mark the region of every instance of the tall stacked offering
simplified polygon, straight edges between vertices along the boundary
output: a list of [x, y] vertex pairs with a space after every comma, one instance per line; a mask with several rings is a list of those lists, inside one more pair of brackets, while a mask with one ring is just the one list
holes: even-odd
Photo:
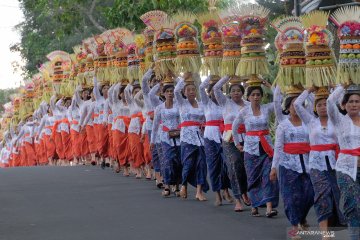
[[153, 54], [154, 50], [154, 40], [155, 30], [153, 30], [150, 26], [149, 28], [148, 26], [144, 29], [143, 34], [145, 38], [145, 69], [149, 69], [154, 62], [154, 58]]
[[280, 64], [278, 74], [275, 81], [283, 90], [285, 86], [292, 85], [305, 85], [306, 81], [305, 74], [305, 66], [306, 61], [305, 56], [305, 51], [303, 46], [304, 36], [302, 24], [300, 18], [296, 17], [281, 17], [274, 20], [271, 24], [278, 32], [277, 43], [275, 45], [280, 55]]
[[146, 40], [144, 35], [142, 34], [138, 34], [136, 35], [134, 40], [136, 45], [136, 54], [139, 61], [139, 79], [142, 79], [143, 76], [146, 71], [147, 70], [145, 65], [146, 49]]
[[108, 56], [105, 53], [105, 47], [106, 41], [105, 36], [98, 35], [94, 37], [95, 40], [97, 45], [96, 54], [94, 54], [94, 65], [95, 69], [97, 69], [96, 73], [96, 77], [99, 82], [102, 83], [108, 83], [110, 82], [109, 79], [106, 79], [107, 63]]
[[42, 76], [43, 82], [43, 90], [42, 101], [44, 101], [48, 103], [50, 102], [50, 99], [53, 94], [53, 88], [52, 81], [50, 73], [51, 73], [51, 65], [50, 61], [48, 61], [46, 62], [40, 66], [39, 71], [39, 72]]
[[263, 76], [269, 73], [267, 60], [266, 55], [264, 38], [266, 29], [265, 25], [268, 19], [268, 15], [270, 12], [270, 10], [259, 5], [251, 4], [247, 5], [239, 5], [231, 10], [236, 14], [241, 15], [240, 22], [240, 29], [242, 38], [241, 43], [241, 59], [236, 71], [236, 75], [247, 77], [251, 76], [251, 82], [261, 82], [258, 78], [259, 74]]
[[222, 10], [219, 14], [222, 24], [221, 29], [223, 50], [221, 68], [221, 77], [226, 75], [231, 76], [235, 76], [237, 66], [240, 60], [241, 52], [241, 47], [240, 43], [241, 39], [241, 35], [239, 27], [239, 17], [228, 10]]
[[83, 42], [83, 49], [85, 50], [86, 54], [86, 60], [84, 76], [86, 82], [89, 83], [93, 83], [93, 79], [95, 75], [95, 68], [97, 64], [96, 62], [95, 64], [94, 58], [96, 58], [97, 54], [97, 44], [94, 38], [92, 36], [91, 38], [85, 39]]
[[35, 97], [36, 97], [35, 89], [35, 85], [32, 80], [33, 79], [26, 79], [28, 80], [24, 80], [25, 85], [24, 90], [23, 100], [19, 110], [20, 118], [24, 121], [29, 117], [33, 115], [34, 109], [35, 111], [33, 102]]
[[335, 63], [335, 59], [331, 47], [333, 43], [333, 36], [331, 32], [326, 28], [328, 20], [329, 13], [321, 11], [314, 11], [300, 18], [306, 31], [305, 38], [306, 62], [306, 86], [317, 86], [315, 87], [329, 86], [334, 80], [336, 72]]
[[127, 78], [129, 79], [130, 83], [132, 83], [136, 80], [139, 80], [139, 61], [138, 57], [136, 53], [137, 48], [135, 43], [134, 41], [135, 39], [133, 35], [129, 35], [131, 36], [127, 36], [122, 39], [125, 44], [127, 48]]
[[201, 61], [199, 45], [198, 39], [198, 29], [194, 24], [196, 17], [195, 15], [189, 12], [181, 12], [172, 17], [172, 18], [175, 23], [175, 34], [177, 42], [176, 47], [177, 53], [175, 61], [175, 70], [178, 74], [188, 72], [195, 73], [199, 73], [201, 66]]
[[123, 41], [123, 38], [127, 38], [127, 37], [132, 35], [132, 34], [128, 29], [124, 28], [119, 28], [111, 30], [111, 32], [115, 39], [114, 46], [115, 61], [113, 70], [112, 75], [116, 82], [122, 81], [123, 79], [127, 79], [127, 49], [126, 45]]
[[220, 28], [221, 24], [221, 21], [217, 14], [216, 9], [214, 5], [217, 1], [210, 1], [211, 4], [209, 8], [209, 12], [204, 14], [199, 17], [199, 21], [202, 25], [201, 38], [204, 45], [204, 52], [203, 63], [202, 67], [204, 75], [220, 76], [221, 72], [221, 65], [223, 52], [222, 37]]
[[50, 60], [51, 64], [52, 70], [51, 74], [53, 82], [53, 87], [56, 94], [60, 94], [60, 91], [61, 85], [64, 85], [68, 83], [69, 74], [70, 72], [71, 60], [69, 54], [65, 52], [61, 51], [53, 51], [46, 56]]
[[337, 9], [333, 14], [332, 18], [337, 26], [338, 30], [337, 34], [340, 40], [340, 53], [337, 71], [337, 83], [343, 83], [347, 84], [349, 83], [360, 84], [360, 13], [360, 7], [356, 6], [352, 6], [350, 7], [345, 7]]
[[164, 77], [171, 73], [175, 71], [176, 45], [175, 40], [175, 36], [173, 28], [173, 23], [166, 13], [162, 11], [154, 10], [156, 11], [151, 11], [144, 14], [140, 17], [143, 22], [151, 29], [155, 31], [154, 38], [155, 46], [153, 56], [155, 63], [155, 72], [158, 77]]

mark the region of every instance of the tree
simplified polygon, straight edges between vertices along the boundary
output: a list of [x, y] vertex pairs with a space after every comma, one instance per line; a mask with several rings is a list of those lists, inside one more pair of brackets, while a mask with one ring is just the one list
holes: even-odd
[[4, 111], [3, 105], [11, 100], [10, 97], [10, 96], [18, 91], [17, 89], [0, 89], [0, 113]]

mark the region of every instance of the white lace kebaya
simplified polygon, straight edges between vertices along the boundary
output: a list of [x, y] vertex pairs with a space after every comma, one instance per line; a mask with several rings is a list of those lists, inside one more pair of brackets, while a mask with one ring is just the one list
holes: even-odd
[[[179, 106], [180, 118], [181, 123], [188, 122], [195, 122], [203, 124], [205, 119], [203, 106], [201, 102], [197, 101], [199, 107], [194, 108], [187, 99], [184, 99], [181, 93], [185, 86], [185, 81], [181, 78], [176, 85], [174, 90], [175, 98]], [[180, 141], [186, 143], [199, 146], [203, 146], [203, 138], [202, 133], [199, 126], [182, 126], [180, 133]]]
[[[288, 118], [281, 121], [277, 128], [275, 142], [274, 155], [272, 164], [272, 168], [276, 168], [280, 165], [288, 169], [295, 171], [299, 173], [304, 173], [301, 166], [300, 155], [298, 154], [289, 154], [284, 152], [284, 145], [288, 143], [308, 143], [309, 141], [308, 129], [304, 123], [300, 126], [294, 126]], [[309, 154], [302, 154], [306, 171], [309, 174]]]
[[[203, 105], [206, 122], [215, 121], [219, 121], [220, 125], [223, 125], [223, 107], [217, 104], [212, 100], [209, 97], [205, 89], [209, 87], [210, 78], [209, 76], [206, 80], [201, 83], [199, 89], [200, 93], [201, 101]], [[216, 124], [213, 126], [205, 126], [204, 137], [205, 138], [214, 141], [218, 143], [221, 143], [221, 139], [222, 137], [220, 129], [220, 126], [216, 126]]]
[[[304, 124], [306, 124], [309, 130], [309, 138], [311, 146], [315, 145], [334, 144], [338, 144], [334, 126], [329, 118], [326, 126], [322, 126], [319, 118], [309, 112], [303, 105], [303, 104], [308, 97], [310, 93], [306, 90], [295, 100], [294, 105], [295, 109], [299, 117], [300, 117]], [[325, 151], [310, 151], [309, 160], [309, 165], [310, 169], [316, 169], [322, 171], [327, 171], [326, 159], [326, 155], [328, 157], [331, 168], [334, 169], [336, 164], [335, 150], [329, 150]]]
[[[253, 111], [251, 105], [244, 107], [233, 122], [232, 131], [235, 145], [238, 145], [240, 142], [239, 136], [236, 134], [237, 130], [241, 124], [245, 124], [246, 132], [252, 131], [256, 131], [269, 130], [270, 115], [274, 110], [274, 103], [270, 103], [266, 104], [260, 105], [260, 112], [261, 112], [259, 116], [254, 116]], [[260, 138], [259, 136], [253, 136], [245, 135], [244, 144], [244, 151], [248, 153], [253, 155], [260, 156], [259, 150]], [[271, 138], [270, 134], [264, 136], [270, 146], [272, 146]]]
[[114, 120], [112, 128], [112, 130], [117, 130], [123, 133], [126, 133], [126, 125], [124, 121], [124, 118], [130, 118], [130, 111], [129, 106], [125, 104], [122, 100], [120, 100], [118, 96], [119, 96], [121, 85], [120, 83], [117, 83], [114, 88], [113, 91], [111, 91], [109, 96], [110, 100], [113, 104], [113, 112]]
[[[132, 133], [139, 134], [141, 133], [142, 124], [141, 123], [142, 112], [142, 108], [137, 104], [132, 95], [133, 86], [129, 84], [128, 84], [124, 91], [126, 101], [128, 105], [129, 106], [131, 119], [128, 131], [128, 133]], [[137, 115], [141, 115], [141, 117], [139, 116], [135, 116]], [[140, 94], [140, 92], [139, 92], [136, 94]]]
[[[333, 124], [334, 125], [339, 144], [341, 150], [347, 150], [356, 149], [360, 147], [360, 127], [355, 125], [352, 120], [347, 114], [345, 115], [341, 114], [338, 109], [336, 104], [338, 100], [344, 95], [344, 89], [342, 86], [338, 86], [333, 93], [331, 93], [327, 101], [327, 109], [329, 117]], [[336, 163], [336, 171], [338, 171], [348, 175], [356, 182], [358, 156], [354, 156], [347, 154], [340, 153]]]
[[[169, 138], [168, 130], [177, 130], [180, 124], [180, 116], [178, 107], [176, 103], [174, 102], [172, 108], [167, 108], [165, 107], [165, 103], [163, 103], [157, 107], [156, 106], [152, 129], [151, 138], [151, 143], [158, 143], [156, 135], [160, 135], [160, 141], [168, 144], [175, 147], [174, 140]], [[180, 146], [180, 142], [179, 138], [176, 138], [175, 141], [177, 146]]]
[[[227, 97], [223, 94], [222, 87], [228, 82], [230, 78], [226, 77], [223, 77], [214, 85], [213, 89], [216, 99], [218, 103], [222, 108], [222, 113], [224, 121], [225, 126], [230, 124], [232, 126], [234, 120], [239, 113], [244, 107], [249, 105], [251, 103], [247, 101], [243, 101], [245, 106], [241, 106], [234, 102], [231, 98]], [[229, 142], [231, 139], [232, 134], [232, 130], [231, 129], [229, 130], [225, 130], [222, 137], [224, 141]], [[237, 132], [237, 138], [242, 140], [241, 141], [242, 143], [244, 138], [245, 138], [244, 134], [238, 134]]]

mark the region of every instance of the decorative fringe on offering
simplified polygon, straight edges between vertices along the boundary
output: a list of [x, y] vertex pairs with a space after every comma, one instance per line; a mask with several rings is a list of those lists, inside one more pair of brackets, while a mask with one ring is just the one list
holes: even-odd
[[107, 82], [111, 82], [111, 66], [107, 66], [105, 69], [104, 76], [105, 81]]
[[84, 73], [78, 73], [76, 77], [75, 76], [75, 81], [76, 85], [82, 85], [85, 81], [85, 77]]
[[201, 68], [201, 70], [202, 74], [207, 76], [211, 75], [215, 75], [220, 76], [221, 72], [221, 68], [222, 58], [218, 57], [210, 58], [211, 57], [207, 57], [203, 59], [204, 62]]
[[44, 92], [44, 94], [42, 96], [42, 101], [44, 101], [49, 104], [50, 102], [51, 96], [52, 98], [52, 92]]
[[339, 65], [338, 63], [337, 72], [336, 83], [339, 84], [347, 84], [351, 83], [359, 85], [360, 83], [360, 64], [358, 63], [340, 63]]
[[96, 77], [98, 82], [100, 82], [100, 83], [105, 81], [106, 80], [105, 76], [106, 68], [104, 67], [99, 67], [97, 71]]
[[223, 59], [221, 63], [221, 76], [232, 76], [236, 74], [236, 69], [240, 61], [240, 58], [225, 58], [227, 59]]
[[128, 67], [127, 70], [127, 78], [129, 79], [130, 83], [133, 83], [134, 80], [139, 80], [139, 66], [131, 66], [133, 67]]
[[328, 86], [334, 82], [336, 74], [336, 70], [335, 66], [323, 66], [321, 67], [307, 67], [306, 70], [306, 83], [305, 87], [310, 87], [314, 86], [319, 87]]
[[274, 84], [275, 84], [279, 85], [282, 90], [285, 86], [296, 85], [302, 85], [302, 86], [306, 84], [306, 80], [305, 76], [306, 74], [306, 70], [305, 66], [299, 67], [301, 66], [296, 66], [298, 67], [280, 67], [276, 78], [274, 82]]
[[201, 61], [201, 57], [199, 56], [180, 56], [182, 57], [177, 57], [175, 60], [175, 68], [177, 73], [183, 72], [187, 72], [198, 73], [200, 70], [202, 64]]
[[121, 82], [122, 79], [127, 79], [127, 67], [117, 67], [115, 66], [113, 70], [112, 77], [113, 78], [115, 82]]
[[169, 59], [165, 60], [160, 60], [155, 63], [155, 67], [156, 71], [155, 72], [157, 77], [166, 77], [169, 72], [174, 73], [175, 73], [175, 59]]
[[85, 72], [84, 75], [84, 81], [86, 85], [86, 86], [93, 85], [93, 81], [95, 73], [94, 71], [89, 71], [91, 72]]
[[256, 74], [265, 75], [269, 74], [268, 63], [266, 58], [248, 59], [244, 59], [242, 58], [236, 69], [236, 75], [241, 76], [249, 76], [253, 74]]

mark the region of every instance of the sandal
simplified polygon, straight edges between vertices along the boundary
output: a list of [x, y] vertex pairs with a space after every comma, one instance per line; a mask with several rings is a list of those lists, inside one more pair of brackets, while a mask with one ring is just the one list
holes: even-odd
[[251, 206], [251, 202], [249, 198], [248, 201], [245, 200], [243, 196], [241, 196], [241, 198], [243, 202], [246, 206]]
[[251, 211], [251, 214], [250, 215], [254, 217], [260, 217], [260, 215], [257, 208], [253, 208]]
[[162, 191], [162, 196], [165, 197], [169, 197], [171, 193], [170, 189], [166, 188]]
[[266, 212], [266, 217], [271, 218], [274, 216], [277, 216], [278, 214], [277, 210], [271, 210], [270, 212]]
[[236, 212], [243, 212], [243, 209], [240, 207], [235, 207], [234, 210]]
[[156, 179], [156, 185], [159, 189], [163, 188], [163, 183], [162, 182], [158, 182]]

